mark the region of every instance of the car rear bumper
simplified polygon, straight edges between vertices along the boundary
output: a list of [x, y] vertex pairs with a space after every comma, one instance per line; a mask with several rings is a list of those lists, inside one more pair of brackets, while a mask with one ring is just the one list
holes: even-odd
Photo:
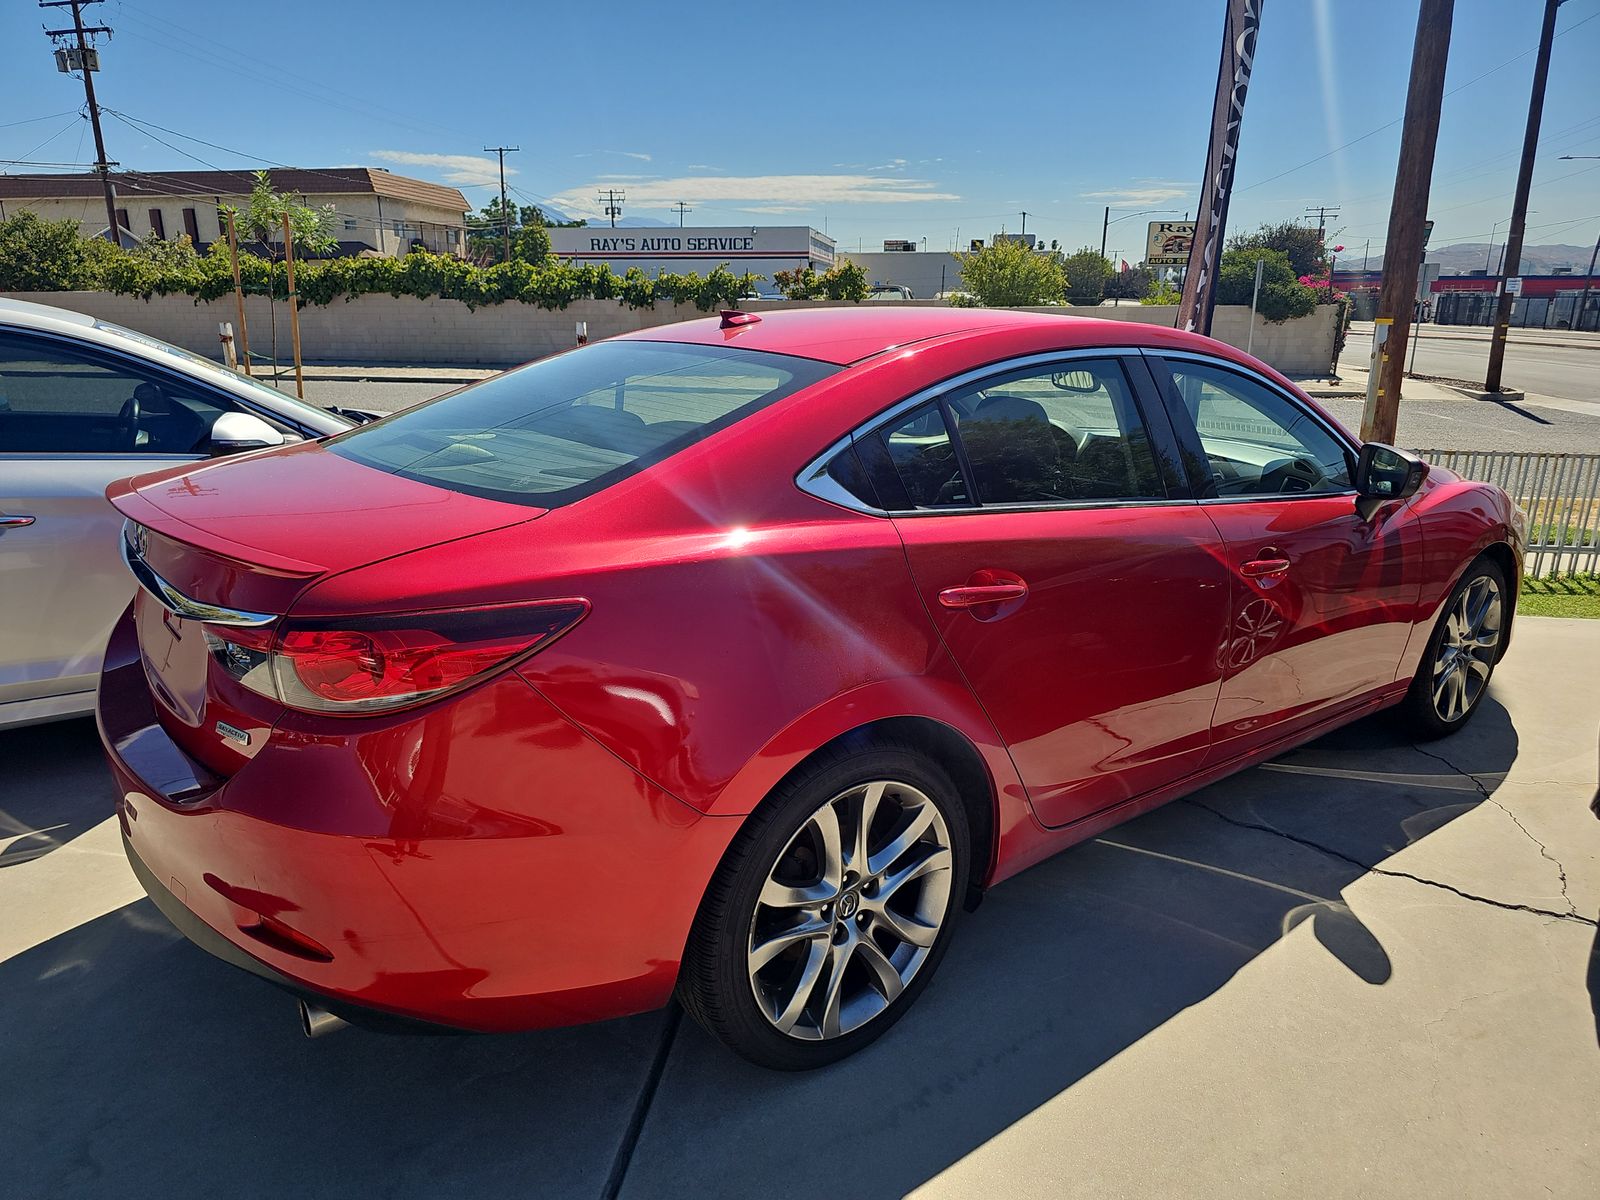
[[739, 821], [701, 815], [644, 780], [571, 725], [513, 673], [445, 703], [383, 721], [279, 722], [266, 743], [230, 777], [215, 776], [185, 754], [161, 726], [126, 616], [108, 646], [98, 712], [101, 737], [118, 784], [118, 813], [130, 860], [150, 896], [186, 935], [214, 954], [335, 1010], [355, 1008], [462, 1030], [507, 1031], [586, 1022], [648, 1010], [667, 1002], [699, 899]]

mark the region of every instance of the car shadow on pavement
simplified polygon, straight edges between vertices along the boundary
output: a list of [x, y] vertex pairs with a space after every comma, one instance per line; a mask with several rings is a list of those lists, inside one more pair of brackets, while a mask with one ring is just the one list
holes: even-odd
[[[0, 844], [0, 868], [40, 858], [79, 836], [109, 816], [111, 796], [106, 764], [92, 718], [0, 731], [0, 784]], [[24, 772], [16, 763], [49, 763], [49, 770]]]
[[[1468, 735], [1416, 749], [1380, 720], [1365, 721], [1105, 834], [1000, 886], [964, 924], [934, 983], [895, 1030], [854, 1059], [805, 1076], [763, 1072], [734, 1058], [691, 1023], [657, 1014], [590, 1027], [505, 1037], [391, 1037], [352, 1030], [309, 1042], [300, 1035], [289, 997], [187, 945], [146, 900], [125, 907], [0, 963], [0, 1128], [7, 1132], [6, 1172], [26, 1196], [377, 1195], [396, 1197], [523, 1195], [600, 1196], [620, 1180], [623, 1196], [904, 1195], [1218, 988], [1303, 920], [1325, 948], [1367, 984], [1383, 985], [1390, 969], [1382, 943], [1343, 904], [1340, 890], [1385, 858], [1485, 800], [1516, 757], [1517, 739], [1504, 708], [1489, 698]], [[102, 777], [91, 791], [107, 805], [111, 785]], [[641, 1127], [634, 1122], [641, 1094], [651, 1099]]]

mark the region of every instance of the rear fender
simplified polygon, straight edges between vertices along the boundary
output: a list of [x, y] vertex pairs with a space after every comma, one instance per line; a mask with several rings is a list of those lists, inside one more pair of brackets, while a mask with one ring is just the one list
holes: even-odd
[[1003, 858], [1009, 845], [1019, 838], [1030, 842], [1044, 832], [1033, 816], [1025, 791], [1005, 746], [965, 685], [956, 679], [927, 675], [878, 681], [834, 697], [803, 714], [773, 738], [733, 778], [708, 809], [708, 815], [744, 815], [750, 813], [797, 766], [819, 747], [880, 720], [906, 717], [936, 721], [955, 731], [980, 755], [990, 783], [996, 841]]

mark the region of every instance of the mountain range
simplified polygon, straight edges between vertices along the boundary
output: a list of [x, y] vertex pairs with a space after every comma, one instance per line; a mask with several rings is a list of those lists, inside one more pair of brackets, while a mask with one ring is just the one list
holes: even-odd
[[[1426, 261], [1440, 264], [1441, 275], [1458, 275], [1484, 270], [1488, 260], [1491, 273], [1499, 272], [1504, 243], [1496, 242], [1492, 248], [1488, 242], [1466, 242], [1427, 250]], [[1565, 244], [1523, 245], [1519, 270], [1526, 275], [1549, 274], [1554, 268], [1569, 267], [1575, 275], [1585, 273], [1594, 247]]]

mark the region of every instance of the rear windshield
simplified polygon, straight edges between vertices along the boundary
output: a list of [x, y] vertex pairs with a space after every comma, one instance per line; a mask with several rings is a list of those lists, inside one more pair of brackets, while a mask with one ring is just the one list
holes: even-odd
[[806, 359], [713, 346], [625, 340], [602, 342], [531, 364], [324, 442], [330, 451], [370, 467], [464, 493], [544, 507], [565, 504], [589, 495], [836, 371], [838, 367]]

